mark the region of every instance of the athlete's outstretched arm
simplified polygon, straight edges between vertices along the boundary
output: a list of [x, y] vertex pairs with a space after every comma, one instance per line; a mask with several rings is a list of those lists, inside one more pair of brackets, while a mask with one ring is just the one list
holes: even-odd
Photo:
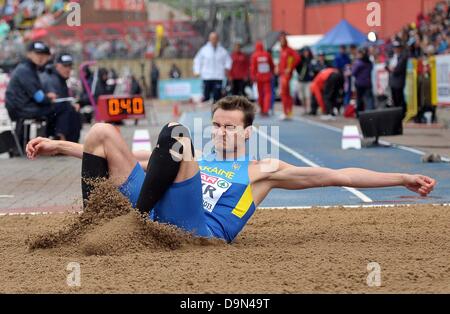
[[[30, 140], [26, 147], [26, 153], [28, 158], [33, 160], [40, 156], [45, 156], [64, 155], [73, 157], [81, 159], [83, 156], [84, 148], [83, 144], [75, 143], [66, 141], [52, 140], [47, 138], [39, 137], [34, 139]], [[151, 152], [145, 151], [138, 151], [133, 154], [140, 164], [143, 169], [147, 169], [147, 165], [151, 154]]]
[[81, 159], [83, 155], [83, 144], [76, 143], [65, 141], [47, 139], [49, 138], [38, 137], [29, 141], [26, 147], [26, 154], [29, 159], [35, 159], [39, 156], [52, 156], [60, 154], [63, 155], [75, 157]]
[[428, 195], [433, 189], [436, 184], [435, 180], [427, 176], [415, 174], [393, 173], [385, 173], [377, 172], [360, 168], [348, 168], [335, 170], [326, 168], [297, 167], [280, 161], [278, 169], [269, 176], [273, 188], [281, 188], [294, 190], [320, 187], [335, 186], [341, 186], [359, 188], [374, 188], [396, 186], [403, 186], [414, 192], [424, 196]]

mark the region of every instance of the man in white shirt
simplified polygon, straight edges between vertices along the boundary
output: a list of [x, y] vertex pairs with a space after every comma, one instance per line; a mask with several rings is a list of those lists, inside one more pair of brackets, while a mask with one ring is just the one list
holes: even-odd
[[227, 50], [220, 45], [217, 33], [213, 32], [209, 34], [209, 41], [199, 50], [194, 59], [193, 68], [194, 74], [202, 79], [204, 84], [204, 97], [203, 101], [209, 101], [212, 93], [214, 102], [218, 101], [222, 96], [222, 90], [223, 82], [227, 77], [232, 65], [232, 60]]

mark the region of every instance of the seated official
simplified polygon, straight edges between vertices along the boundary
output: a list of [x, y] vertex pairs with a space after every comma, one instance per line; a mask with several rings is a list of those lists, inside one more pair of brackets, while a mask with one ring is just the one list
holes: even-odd
[[6, 91], [5, 98], [6, 107], [11, 118], [14, 122], [20, 119], [29, 119], [45, 117], [52, 113], [53, 107], [52, 102], [56, 97], [55, 93], [45, 93], [38, 75], [39, 68], [46, 64], [50, 56], [50, 49], [43, 42], [37, 41], [30, 44], [27, 48], [27, 54], [25, 60], [18, 65], [12, 73], [11, 78]]
[[70, 77], [73, 66], [73, 57], [69, 54], [64, 53], [57, 56], [55, 60], [55, 64], [50, 66], [40, 76], [44, 90], [47, 93], [51, 92], [57, 94], [57, 99], [54, 105], [53, 115], [49, 118], [48, 136], [52, 136], [58, 139], [73, 142], [78, 142], [80, 137], [81, 125], [81, 116], [79, 112], [80, 107], [79, 104], [73, 104], [69, 101], [58, 101], [61, 100], [67, 99], [71, 96], [66, 82]]

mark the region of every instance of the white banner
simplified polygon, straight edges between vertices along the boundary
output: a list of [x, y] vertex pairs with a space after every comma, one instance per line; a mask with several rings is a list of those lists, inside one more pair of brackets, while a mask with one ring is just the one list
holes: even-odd
[[0, 76], [0, 106], [4, 106], [5, 104], [5, 95], [7, 87], [9, 82], [9, 78], [8, 74], [1, 73]]
[[9, 129], [10, 121], [8, 113], [5, 104], [5, 96], [6, 90], [9, 82], [9, 78], [8, 74], [0, 73], [0, 133], [1, 133], [6, 130], [4, 129], [8, 130]]
[[389, 73], [385, 68], [385, 64], [375, 64], [373, 71], [373, 75], [372, 77], [374, 93], [376, 95], [386, 95], [389, 87]]
[[443, 104], [450, 104], [450, 55], [437, 55], [436, 58], [436, 68], [437, 90], [437, 99], [438, 103]]

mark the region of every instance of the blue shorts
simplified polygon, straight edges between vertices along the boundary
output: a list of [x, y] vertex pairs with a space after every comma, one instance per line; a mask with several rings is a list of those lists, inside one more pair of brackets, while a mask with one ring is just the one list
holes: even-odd
[[[200, 171], [195, 176], [185, 181], [177, 183], [173, 183], [171, 187], [167, 190], [164, 196], [155, 206], [150, 216], [155, 221], [174, 225], [198, 236], [207, 237], [213, 237], [211, 230], [207, 225], [203, 207], [202, 187]], [[141, 166], [137, 164], [125, 182], [119, 187], [119, 191], [128, 198], [133, 207], [135, 208], [145, 177], [145, 173]]]

